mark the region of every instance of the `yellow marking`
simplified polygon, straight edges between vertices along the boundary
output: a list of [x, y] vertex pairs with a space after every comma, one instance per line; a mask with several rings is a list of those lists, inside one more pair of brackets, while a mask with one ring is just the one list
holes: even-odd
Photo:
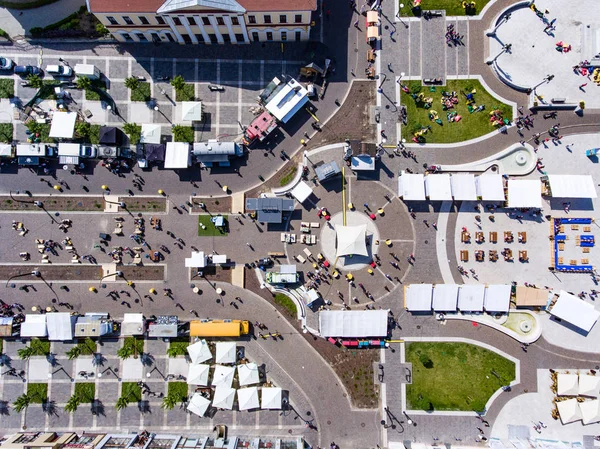
[[320, 122], [320, 121], [317, 116], [310, 111], [309, 108], [305, 108], [305, 109], [311, 116], [316, 122]]

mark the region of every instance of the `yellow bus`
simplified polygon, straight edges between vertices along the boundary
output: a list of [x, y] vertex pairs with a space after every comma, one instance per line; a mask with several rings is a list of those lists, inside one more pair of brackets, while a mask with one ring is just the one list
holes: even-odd
[[192, 320], [190, 323], [190, 336], [195, 337], [239, 337], [249, 333], [249, 322], [246, 320]]

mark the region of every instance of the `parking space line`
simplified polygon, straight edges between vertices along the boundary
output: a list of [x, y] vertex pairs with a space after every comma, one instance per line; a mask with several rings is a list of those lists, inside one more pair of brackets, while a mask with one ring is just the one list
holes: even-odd
[[[153, 56], [150, 60], [150, 81], [154, 78], [154, 59]], [[154, 98], [154, 83], [152, 82], [150, 82], [151, 91], [151, 97]]]
[[260, 63], [260, 85], [264, 85], [264, 71], [265, 61], [261, 60]]
[[[217, 94], [216, 110], [215, 127], [215, 136], [218, 137], [220, 133], [220, 96], [221, 95]], [[221, 62], [219, 58], [216, 63], [216, 84], [220, 86], [221, 78]]]
[[[243, 67], [243, 60], [240, 59], [238, 62], [239, 69], [238, 70], [238, 114], [237, 118], [239, 126], [242, 127], [242, 89]], [[241, 129], [240, 132], [242, 131]]]

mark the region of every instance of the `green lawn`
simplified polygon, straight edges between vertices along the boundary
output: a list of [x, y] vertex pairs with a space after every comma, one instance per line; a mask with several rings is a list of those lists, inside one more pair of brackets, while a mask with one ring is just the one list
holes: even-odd
[[84, 382], [82, 383], [76, 383], [75, 386], [74, 394], [79, 397], [81, 403], [92, 403], [95, 398], [95, 383]]
[[[420, 5], [422, 10], [446, 10], [446, 16], [454, 16], [475, 15], [480, 13], [481, 11], [490, 0], [476, 0], [474, 8], [469, 8], [467, 11], [462, 5], [464, 0], [422, 0]], [[409, 0], [398, 0], [399, 5], [404, 3], [404, 7], [399, 9], [401, 16], [413, 16], [415, 15], [412, 9], [413, 2]]]
[[274, 298], [274, 302], [279, 305], [285, 308], [292, 318], [297, 318], [297, 310], [296, 305], [293, 300], [292, 300], [286, 295], [279, 293], [277, 293]]
[[10, 98], [14, 97], [14, 79], [10, 78], [11, 79], [7, 79], [3, 78], [4, 79], [0, 79], [0, 98]]
[[473, 411], [480, 412], [484, 410], [486, 402], [495, 391], [515, 379], [515, 364], [495, 353], [481, 347], [464, 343], [422, 342], [406, 343], [406, 361], [412, 363], [412, 384], [406, 386], [407, 409], [418, 410], [434, 410]]
[[34, 356], [45, 356], [50, 354], [50, 342], [46, 340], [42, 340], [35, 338], [33, 338], [30, 343], [30, 347], [32, 348]]
[[92, 355], [97, 352], [97, 343], [93, 340], [88, 337], [83, 340], [79, 341], [77, 345], [81, 348], [81, 354], [84, 355]]
[[126, 399], [128, 403], [137, 402], [142, 401], [142, 395], [140, 386], [137, 385], [137, 382], [122, 382], [122, 390], [121, 397]]
[[[228, 220], [228, 215], [223, 215], [225, 223], [225, 229], [217, 228], [211, 220], [211, 215], [199, 215], [198, 220], [198, 236], [225, 236], [229, 233], [226, 231]], [[206, 229], [202, 229], [201, 225], [205, 225]]]
[[288, 169], [287, 173], [283, 175], [283, 176], [280, 180], [280, 186], [283, 186], [282, 187], [286, 185], [292, 181], [296, 175], [298, 169], [296, 165], [294, 165]]
[[187, 355], [187, 348], [190, 344], [189, 338], [180, 338], [176, 339], [171, 339], [169, 344], [169, 348], [167, 350], [167, 355], [170, 357], [184, 356]]
[[46, 401], [48, 394], [48, 385], [44, 383], [29, 383], [27, 387], [27, 395], [30, 396], [32, 403], [42, 403]]
[[195, 135], [193, 127], [180, 125], [175, 125], [172, 129], [173, 137], [173, 141], [178, 142], [184, 142], [193, 143], [195, 139]]
[[188, 83], [186, 83], [182, 89], [178, 91], [176, 91], [176, 101], [194, 101], [195, 99], [195, 89], [194, 84]]
[[[93, 101], [100, 101], [101, 99], [99, 94], [93, 90], [88, 88], [85, 92], [85, 96], [86, 100]], [[92, 88], [101, 89], [105, 91], [106, 91], [106, 85], [104, 81], [102, 80], [91, 80], [92, 84]]]
[[0, 142], [7, 143], [9, 143], [13, 141], [13, 125], [10, 123], [1, 123], [0, 126]]
[[131, 101], [146, 102], [150, 100], [151, 96], [151, 92], [150, 83], [146, 82], [139, 82], [136, 89], [131, 90]]
[[168, 382], [168, 391], [167, 395], [176, 398], [177, 402], [181, 402], [185, 400], [188, 396], [188, 384], [184, 382]]
[[[407, 107], [408, 124], [402, 127], [402, 137], [411, 143], [415, 132], [425, 127], [430, 127], [429, 131], [423, 135], [426, 143], [448, 143], [466, 141], [489, 133], [497, 129], [490, 121], [490, 112], [498, 108], [505, 119], [512, 120], [512, 108], [491, 96], [483, 87], [478, 80], [448, 80], [446, 86], [436, 86], [434, 91], [430, 91], [430, 87], [422, 86], [420, 81], [409, 82], [401, 84], [410, 88], [410, 94], [401, 91], [401, 103]], [[444, 111], [441, 103], [442, 91], [456, 92], [458, 96], [458, 103], [450, 110]], [[470, 113], [463, 93], [469, 93], [476, 89], [474, 96], [475, 103], [473, 106], [486, 106], [483, 111]], [[427, 110], [422, 102], [415, 100], [412, 95], [418, 95], [423, 92], [425, 98], [433, 98], [432, 106]], [[463, 118], [458, 122], [447, 122], [447, 112], [455, 111]], [[442, 125], [430, 120], [429, 115], [433, 111], [437, 112]]]
[[51, 143], [57, 141], [53, 138], [49, 138], [49, 134], [51, 126], [50, 124], [44, 124], [33, 121], [27, 124], [26, 127], [30, 130], [33, 135], [38, 135], [35, 137], [36, 142]]

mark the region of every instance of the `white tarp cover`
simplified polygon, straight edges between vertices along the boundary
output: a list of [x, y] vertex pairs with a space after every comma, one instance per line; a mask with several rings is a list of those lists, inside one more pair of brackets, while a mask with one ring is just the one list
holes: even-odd
[[206, 364], [190, 364], [188, 368], [187, 384], [192, 385], [209, 386], [208, 381], [209, 375], [210, 365]]
[[73, 138], [76, 119], [77, 119], [77, 113], [73, 112], [63, 112], [55, 111], [53, 114], [49, 136], [55, 138]]
[[126, 336], [141, 335], [144, 333], [145, 329], [144, 318], [142, 313], [125, 313], [121, 327], [121, 334]]
[[185, 258], [184, 262], [185, 266], [185, 267], [196, 268], [204, 268], [206, 265], [206, 258], [204, 252], [197, 252], [193, 251], [190, 258]]
[[47, 336], [47, 332], [46, 315], [41, 315], [25, 314], [25, 321], [21, 324], [20, 335], [23, 337], [43, 337]]
[[548, 175], [548, 179], [552, 197], [567, 198], [597, 198], [597, 194], [592, 176], [588, 175]]
[[559, 297], [555, 304], [550, 311], [551, 314], [587, 332], [590, 331], [600, 316], [600, 312], [597, 311], [592, 304], [586, 302], [573, 295], [561, 290]]
[[560, 417], [563, 424], [567, 424], [581, 419], [582, 418], [577, 399], [573, 398], [565, 401], [557, 402], [557, 406]]
[[436, 284], [433, 290], [433, 311], [457, 311], [457, 306], [458, 294], [459, 286], [455, 284]]
[[541, 180], [526, 180], [518, 179], [520, 180], [510, 179], [508, 182], [508, 207], [513, 208], [542, 208], [541, 185]]
[[479, 312], [483, 310], [485, 291], [485, 286], [481, 284], [465, 284], [460, 286], [458, 297], [458, 309], [462, 311], [466, 311]]
[[76, 143], [64, 143], [62, 142], [58, 144], [58, 155], [61, 156], [74, 156], [79, 157], [80, 155], [80, 144]]
[[155, 124], [141, 124], [141, 132], [140, 143], [155, 144], [161, 144], [161, 125]]
[[454, 200], [461, 201], [472, 201], [477, 200], [477, 197], [475, 181], [475, 176], [472, 174], [455, 174], [450, 177], [451, 181], [452, 195]]
[[210, 400], [209, 400], [204, 397], [199, 393], [194, 393], [189, 402], [187, 406], [187, 410], [197, 415], [198, 416], [203, 417], [210, 404]]
[[366, 224], [355, 226], [344, 226], [339, 224], [335, 226], [337, 243], [336, 257], [340, 257], [348, 255], [353, 255], [368, 256], [368, 251], [366, 245]]
[[202, 103], [194, 101], [190, 102], [184, 101], [181, 105], [182, 117], [181, 121], [202, 121]]
[[282, 403], [282, 389], [275, 387], [266, 387], [261, 389], [261, 409], [281, 409]]
[[600, 402], [597, 398], [596, 400], [587, 401], [579, 403], [580, 412], [582, 419], [582, 423], [585, 425], [595, 423], [600, 421]]
[[225, 366], [221, 365], [217, 365], [216, 364], [211, 385], [216, 386], [224, 386], [230, 388], [233, 382], [234, 375], [235, 369], [234, 367]]
[[234, 402], [236, 390], [235, 389], [223, 386], [216, 386], [215, 390], [212, 403], [213, 407], [217, 408], [221, 408], [231, 410]]
[[433, 284], [411, 284], [406, 288], [405, 301], [406, 308], [410, 311], [431, 311], [432, 306]]
[[388, 334], [388, 310], [337, 311], [333, 311], [322, 311], [319, 315], [319, 320], [320, 334], [324, 337], [360, 338], [371, 337], [386, 337]]
[[308, 184], [303, 181], [301, 181], [292, 189], [291, 193], [298, 202], [303, 203], [313, 192], [311, 188]]
[[214, 265], [221, 264], [226, 264], [227, 262], [227, 255], [223, 254], [218, 254], [220, 255], [213, 255], [211, 259], [211, 260]]
[[255, 363], [247, 363], [245, 364], [241, 364], [237, 366], [238, 377], [240, 386], [245, 386], [255, 384], [260, 382], [260, 379], [258, 365]]
[[216, 351], [215, 362], [219, 364], [228, 364], [236, 362], [236, 342], [216, 342]]
[[187, 347], [187, 351], [190, 358], [192, 364], [198, 364], [208, 360], [212, 358], [212, 354], [206, 340], [201, 340]]
[[74, 323], [71, 314], [66, 312], [60, 312], [56, 313], [47, 313], [46, 315], [47, 319], [48, 339], [52, 341], [68, 341], [73, 339], [73, 335]]
[[587, 374], [579, 374], [579, 383], [578, 394], [582, 396], [594, 397], [598, 397], [600, 388], [600, 376], [596, 376]]
[[557, 396], [577, 396], [579, 391], [578, 382], [578, 374], [567, 374], [559, 373], [557, 376]]
[[445, 201], [452, 200], [452, 195], [450, 179], [450, 174], [431, 174], [426, 176], [425, 177], [425, 181], [426, 191], [427, 195], [431, 201]]
[[511, 285], [488, 285], [486, 289], [484, 301], [484, 307], [487, 312], [508, 312], [510, 305]]
[[189, 143], [183, 142], [167, 142], [165, 155], [164, 168], [171, 169], [188, 168], [191, 162], [191, 156], [190, 147]]
[[398, 194], [406, 201], [426, 201], [424, 174], [416, 174], [402, 173], [398, 180]]
[[247, 388], [242, 388], [237, 390], [238, 406], [239, 410], [244, 410], [255, 409], [260, 407], [259, 396], [257, 387], [251, 387]]
[[495, 174], [485, 174], [475, 178], [477, 195], [482, 198], [483, 201], [506, 201], [504, 190], [502, 176]]
[[270, 100], [265, 106], [268, 112], [270, 113], [280, 121], [286, 123], [304, 104], [308, 102], [308, 92], [296, 79], [290, 79]]
[[10, 157], [13, 155], [13, 151], [12, 146], [11, 144], [0, 144], [0, 157]]

